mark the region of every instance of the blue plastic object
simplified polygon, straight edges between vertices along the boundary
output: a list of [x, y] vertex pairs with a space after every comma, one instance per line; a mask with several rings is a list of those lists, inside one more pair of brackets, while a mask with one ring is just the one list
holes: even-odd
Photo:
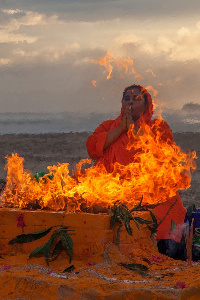
[[[194, 218], [193, 227], [193, 233], [195, 233], [195, 229], [198, 228], [200, 228], [200, 209], [196, 209], [198, 210], [192, 212], [192, 218]], [[185, 221], [183, 222], [187, 222], [189, 220], [190, 225], [191, 223], [191, 219], [190, 221], [188, 217], [186, 213]]]

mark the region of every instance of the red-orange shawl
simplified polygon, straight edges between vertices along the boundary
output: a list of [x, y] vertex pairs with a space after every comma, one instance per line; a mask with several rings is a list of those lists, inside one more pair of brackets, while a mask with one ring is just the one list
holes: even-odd
[[[87, 148], [89, 156], [95, 161], [104, 165], [108, 172], [113, 172], [113, 164], [117, 162], [122, 165], [127, 165], [134, 161], [134, 156], [136, 152], [133, 148], [131, 151], [126, 149], [129, 139], [126, 132], [121, 135], [110, 147], [103, 151], [104, 146], [108, 132], [118, 127], [120, 124], [123, 113], [121, 109], [121, 114], [114, 120], [109, 120], [105, 121], [97, 127], [93, 134], [87, 139]], [[157, 235], [157, 239], [170, 239], [172, 238], [179, 242], [182, 234], [182, 229], [181, 224], [183, 224], [185, 216], [186, 211], [183, 205], [181, 199], [177, 191], [177, 195], [173, 197], [168, 199], [167, 202], [156, 207], [155, 212], [157, 217], [158, 223], [165, 217], [166, 213], [171, 205], [177, 200], [176, 204], [172, 208], [165, 219], [161, 224], [158, 229]], [[142, 122], [146, 122], [145, 123], [152, 127], [156, 120], [152, 120], [153, 106], [151, 97], [145, 89], [145, 93], [147, 94], [148, 104], [148, 110], [140, 118], [135, 124], [138, 128]], [[172, 132], [168, 124], [164, 121], [162, 121], [158, 129], [162, 140], [165, 141], [169, 140], [173, 142], [173, 137]], [[176, 233], [170, 234], [171, 224], [171, 219], [177, 224], [177, 229], [181, 227]]]

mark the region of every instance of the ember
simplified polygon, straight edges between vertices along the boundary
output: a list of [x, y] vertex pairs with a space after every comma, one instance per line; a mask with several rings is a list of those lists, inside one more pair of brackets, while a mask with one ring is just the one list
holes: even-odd
[[166, 201], [166, 197], [173, 197], [178, 189], [187, 189], [190, 185], [190, 177], [191, 171], [195, 169], [195, 161], [196, 155], [195, 151], [187, 154], [183, 152], [176, 144], [168, 141], [163, 142], [158, 135], [156, 139], [153, 133], [160, 124], [161, 119], [157, 119], [152, 128], [145, 124], [143, 124], [137, 134], [133, 134], [132, 130], [128, 131], [130, 141], [128, 147], [131, 152], [133, 148], [136, 154], [134, 162], [126, 166], [116, 163], [112, 173], [108, 173], [102, 165], [98, 164], [82, 171], [81, 169], [84, 163], [90, 164], [91, 160], [88, 159], [82, 160], [77, 164], [74, 178], [69, 175], [68, 163], [60, 164], [48, 167], [49, 173], [45, 175], [37, 181], [30, 171], [23, 169], [23, 158], [15, 154], [7, 157], [8, 162], [6, 166], [7, 172], [7, 183], [5, 189], [2, 191], [0, 199], [5, 206], [18, 207], [27, 207], [31, 208], [37, 206], [43, 208], [47, 207], [54, 210], [76, 211], [80, 209], [81, 204], [88, 206], [95, 204], [106, 206], [112, 205], [118, 200], [124, 203], [130, 208], [136, 205], [143, 195], [143, 204], [156, 204]]

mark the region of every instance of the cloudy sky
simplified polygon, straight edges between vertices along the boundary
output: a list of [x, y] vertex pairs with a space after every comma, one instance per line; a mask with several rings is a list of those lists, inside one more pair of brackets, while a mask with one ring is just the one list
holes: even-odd
[[156, 99], [160, 107], [172, 109], [182, 109], [183, 105], [192, 102], [200, 105], [200, 4], [199, 0], [99, 0], [0, 0], [0, 96], [1, 112], [62, 112], [66, 111], [85, 112], [114, 112], [120, 110], [120, 102], [123, 90], [126, 86], [134, 83], [149, 86], [152, 96], [157, 94]]

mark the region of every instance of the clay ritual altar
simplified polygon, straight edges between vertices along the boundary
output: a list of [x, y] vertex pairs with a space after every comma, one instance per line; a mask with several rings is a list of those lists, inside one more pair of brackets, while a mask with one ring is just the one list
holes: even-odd
[[[41, 211], [33, 211], [14, 209], [0, 208], [0, 252], [1, 256], [0, 263], [0, 299], [160, 299], [198, 299], [200, 290], [199, 278], [200, 270], [200, 265], [197, 261], [190, 265], [184, 261], [177, 261], [162, 255], [158, 252], [155, 242], [149, 230], [145, 224], [140, 224], [139, 230], [134, 221], [130, 221], [133, 235], [129, 235], [124, 227], [121, 228], [119, 244], [116, 240], [117, 226], [110, 230], [110, 216], [106, 214], [76, 213]], [[68, 253], [63, 251], [54, 259], [49, 259], [49, 267], [46, 262], [44, 256], [29, 258], [31, 251], [47, 242], [52, 232], [39, 239], [28, 243], [18, 243], [8, 244], [12, 239], [24, 233], [41, 232], [53, 225], [68, 226], [73, 230], [69, 233], [73, 241], [73, 253], [70, 263]], [[150, 221], [149, 212], [136, 212], [135, 215]]]

